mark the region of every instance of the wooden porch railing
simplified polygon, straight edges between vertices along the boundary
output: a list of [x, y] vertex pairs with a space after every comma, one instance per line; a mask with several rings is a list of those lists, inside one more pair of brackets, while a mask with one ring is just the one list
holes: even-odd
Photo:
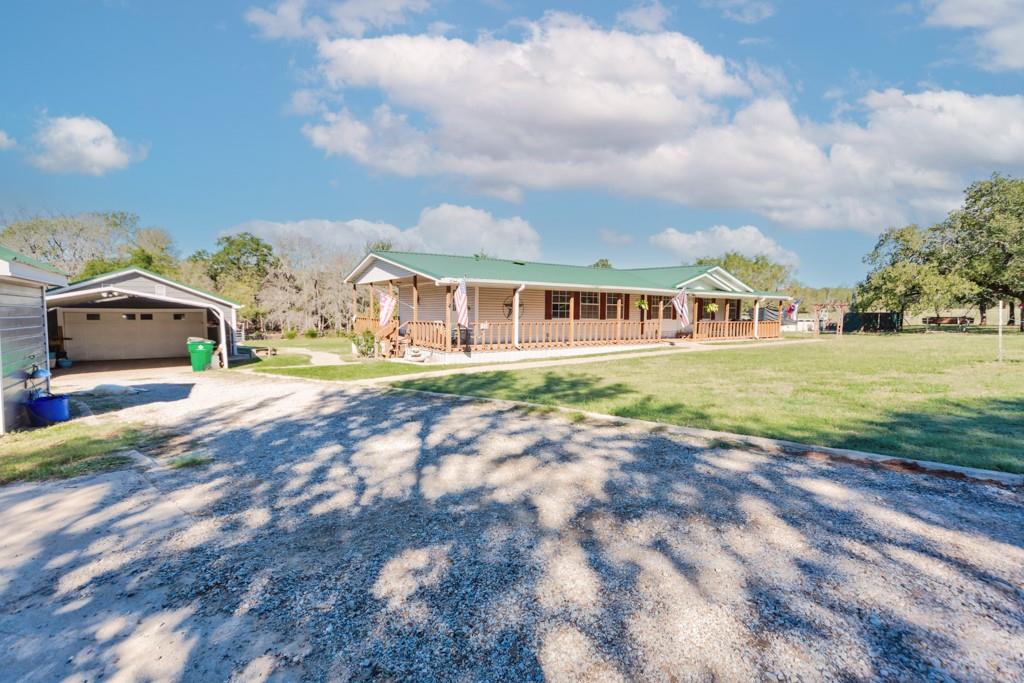
[[361, 333], [365, 331], [370, 331], [376, 333], [380, 326], [377, 318], [366, 316], [357, 316], [354, 322], [353, 330], [357, 333]]
[[446, 336], [445, 323], [441, 321], [410, 321], [406, 323], [406, 333], [410, 339], [410, 345], [425, 348], [444, 351], [445, 347]]
[[[510, 321], [483, 321], [471, 323], [468, 329], [453, 329], [451, 333], [451, 348], [456, 350], [491, 351], [522, 349], [544, 349], [579, 346], [654, 343], [662, 340], [660, 325], [656, 320], [646, 322], [622, 320], [544, 320], [540, 321], [520, 321], [518, 348], [516, 344], [514, 323]], [[446, 327], [444, 321], [411, 321], [406, 323], [406, 331], [411, 345], [442, 351], [446, 350]]]
[[[755, 338], [755, 321], [722, 321], [700, 320], [695, 325], [694, 338], [698, 340], [707, 339], [750, 339]], [[780, 323], [776, 321], [759, 321], [757, 325], [757, 338], [776, 338], [780, 336]]]

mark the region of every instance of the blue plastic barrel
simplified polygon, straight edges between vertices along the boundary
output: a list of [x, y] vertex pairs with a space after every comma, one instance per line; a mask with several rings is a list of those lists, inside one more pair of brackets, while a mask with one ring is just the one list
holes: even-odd
[[64, 394], [48, 395], [28, 400], [26, 404], [32, 426], [44, 426], [58, 422], [70, 421], [70, 403], [68, 395]]

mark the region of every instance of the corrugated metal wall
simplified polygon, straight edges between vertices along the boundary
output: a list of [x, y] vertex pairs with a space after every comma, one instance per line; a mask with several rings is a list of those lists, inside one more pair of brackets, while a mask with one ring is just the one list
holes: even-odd
[[39, 286], [0, 280], [0, 356], [2, 363], [3, 429], [6, 431], [24, 425], [24, 410], [21, 404], [26, 400], [33, 389], [45, 387], [45, 380], [27, 380], [27, 376], [33, 365], [45, 368], [48, 364], [43, 299], [43, 289]]

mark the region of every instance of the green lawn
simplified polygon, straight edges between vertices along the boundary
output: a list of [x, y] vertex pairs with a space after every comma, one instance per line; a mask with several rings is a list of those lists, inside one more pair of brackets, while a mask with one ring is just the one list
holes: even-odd
[[138, 427], [118, 422], [90, 422], [71, 421], [43, 428], [14, 432], [0, 438], [0, 484], [21, 480], [35, 480], [51, 478], [64, 478], [121, 467], [130, 462], [129, 458], [117, 452], [141, 446], [150, 441], [153, 436]]
[[617, 360], [574, 367], [495, 372], [397, 381], [396, 386], [434, 391], [529, 401], [687, 426], [786, 439], [811, 444], [849, 448], [1006, 471], [1024, 472], [1024, 334], [1006, 335], [1006, 363], [996, 364], [996, 339], [987, 335], [933, 334], [908, 335], [824, 337], [820, 343]]

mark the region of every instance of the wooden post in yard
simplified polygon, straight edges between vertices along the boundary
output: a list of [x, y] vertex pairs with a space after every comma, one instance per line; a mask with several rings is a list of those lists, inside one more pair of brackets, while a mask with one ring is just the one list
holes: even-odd
[[998, 303], [998, 362], [1003, 363], [1003, 302], [1001, 299]]
[[418, 282], [418, 276], [414, 275], [413, 278], [413, 300], [412, 304], [413, 310], [412, 319], [414, 322], [418, 322], [418, 305], [419, 301]]
[[574, 346], [574, 303], [575, 297], [570, 294], [569, 301], [569, 338], [568, 340], [569, 346]]
[[452, 298], [451, 285], [446, 286], [445, 305], [445, 351], [450, 353], [452, 345], [451, 332], [451, 314]]

